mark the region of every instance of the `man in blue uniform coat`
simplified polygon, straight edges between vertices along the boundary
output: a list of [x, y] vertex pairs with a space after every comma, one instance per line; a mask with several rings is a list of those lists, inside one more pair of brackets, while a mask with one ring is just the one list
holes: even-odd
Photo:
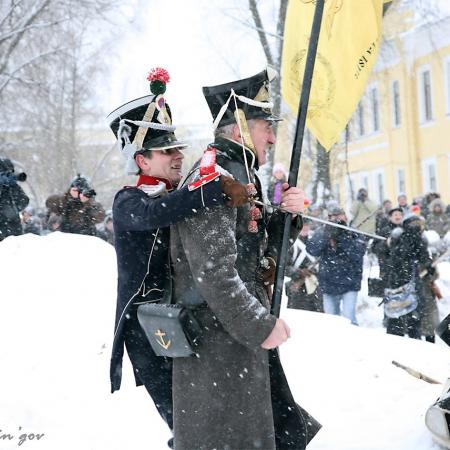
[[174, 187], [180, 182], [183, 156], [181, 149], [187, 146], [175, 137], [169, 106], [165, 102], [163, 95], [168, 75], [163, 69], [153, 70], [152, 95], [138, 98], [114, 110], [108, 117], [111, 128], [116, 135], [121, 152], [127, 159], [127, 173], [139, 175], [136, 186], [125, 187], [116, 194], [113, 206], [113, 214], [118, 270], [118, 293], [114, 336], [110, 372], [112, 392], [120, 388], [124, 346], [126, 348], [134, 370], [137, 385], [144, 385], [152, 398], [161, 416], [172, 430], [173, 426], [172, 411], [172, 361], [155, 355], [137, 319], [137, 309], [140, 304], [166, 300], [171, 294], [171, 267], [169, 254], [170, 226], [205, 208], [223, 204], [226, 196], [228, 206], [238, 206], [249, 201], [245, 186], [226, 176], [218, 176], [212, 180], [204, 180], [197, 189], [183, 188], [175, 191]]

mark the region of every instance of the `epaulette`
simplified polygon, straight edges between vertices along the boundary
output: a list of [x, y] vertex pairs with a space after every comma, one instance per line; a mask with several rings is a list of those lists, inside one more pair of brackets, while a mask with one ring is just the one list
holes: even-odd
[[147, 185], [143, 184], [138, 186], [138, 189], [142, 190], [146, 195], [152, 198], [156, 198], [168, 192], [167, 191], [165, 183], [159, 181], [158, 185]]
[[220, 176], [220, 172], [217, 170], [216, 163], [216, 149], [209, 144], [207, 148], [204, 152], [198, 169], [199, 171], [199, 178], [192, 182], [188, 184], [188, 190], [192, 191], [216, 179]]

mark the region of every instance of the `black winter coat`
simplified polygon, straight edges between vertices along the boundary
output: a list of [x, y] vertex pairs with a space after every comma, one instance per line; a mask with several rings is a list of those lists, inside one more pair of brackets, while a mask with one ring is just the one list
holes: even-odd
[[388, 267], [387, 286], [389, 288], [394, 289], [404, 285], [410, 281], [414, 276], [418, 276], [418, 271], [419, 265], [425, 268], [430, 267], [432, 261], [427, 249], [427, 242], [419, 230], [412, 230], [406, 228], [402, 229], [395, 229], [391, 235], [391, 241], [390, 245], [389, 258], [387, 262]]
[[22, 227], [19, 213], [29, 204], [29, 199], [20, 186], [15, 181], [10, 183], [0, 184], [0, 241], [11, 235], [22, 235]]
[[206, 206], [213, 206], [224, 203], [219, 182], [213, 181], [201, 188], [190, 192], [185, 188], [165, 195], [152, 198], [136, 187], [126, 187], [116, 194], [113, 205], [113, 218], [118, 270], [118, 290], [116, 314], [110, 372], [112, 392], [120, 388], [124, 347], [123, 329], [127, 314], [136, 302], [154, 301], [171, 295], [171, 270], [169, 256], [170, 225], [178, 222], [187, 217], [195, 214]]
[[[373, 243], [372, 248], [373, 253], [377, 256], [379, 264], [380, 278], [385, 281], [387, 280], [389, 273], [392, 269], [389, 254], [390, 256], [390, 249], [388, 245], [386, 240], [381, 240], [375, 239]], [[383, 237], [388, 238], [393, 230], [399, 226], [394, 224], [389, 221], [381, 228], [380, 227], [378, 234]]]

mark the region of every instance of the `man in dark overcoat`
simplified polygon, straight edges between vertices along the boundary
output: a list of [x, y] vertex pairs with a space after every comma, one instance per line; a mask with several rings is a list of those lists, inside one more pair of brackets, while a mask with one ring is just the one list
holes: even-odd
[[[305, 417], [292, 399], [277, 353], [274, 349], [287, 340], [290, 333], [287, 324], [270, 313], [269, 278], [276, 260], [275, 240], [282, 231], [282, 214], [279, 210], [271, 214], [255, 205], [246, 205], [233, 210], [220, 207], [213, 209], [208, 208], [172, 227], [172, 260], [174, 264], [175, 302], [194, 308], [203, 332], [196, 356], [173, 359], [174, 434], [176, 450], [229, 449], [303, 449], [311, 436], [307, 436]], [[203, 91], [215, 121], [216, 131], [215, 142], [208, 147], [209, 158], [202, 158], [199, 168], [194, 166], [186, 182], [193, 182], [215, 157], [215, 168], [223, 173], [230, 174], [240, 182], [253, 184], [256, 196], [262, 199], [261, 185], [255, 171], [265, 162], [267, 149], [275, 143], [268, 89], [269, 76], [266, 70], [253, 77], [218, 86], [204, 88]], [[303, 191], [284, 183], [281, 204], [286, 210], [296, 213], [304, 209]], [[296, 236], [301, 226], [301, 217], [295, 217], [292, 224], [292, 235]]]
[[386, 238], [386, 240], [375, 239], [372, 245], [372, 251], [377, 256], [379, 264], [379, 269], [380, 277], [386, 285], [389, 274], [392, 269], [389, 263], [390, 261], [389, 255], [390, 249], [387, 243], [387, 239], [391, 234], [394, 229], [401, 226], [403, 218], [403, 210], [398, 207], [396, 208], [392, 208], [388, 213], [388, 222], [377, 231], [379, 235]]
[[136, 99], [118, 108], [108, 116], [109, 123], [127, 160], [127, 173], [139, 176], [136, 186], [125, 187], [116, 194], [113, 205], [113, 216], [118, 269], [118, 290], [115, 327], [110, 370], [112, 392], [120, 388], [122, 372], [122, 363], [125, 346], [132, 364], [137, 385], [144, 385], [154, 402], [161, 416], [172, 430], [173, 425], [172, 412], [172, 361], [155, 355], [138, 321], [137, 308], [142, 304], [169, 300], [171, 293], [171, 268], [169, 254], [170, 225], [198, 212], [205, 208], [224, 204], [225, 194], [229, 199], [226, 204], [234, 206], [248, 201], [246, 188], [227, 177], [221, 176], [191, 191], [187, 188], [173, 190], [181, 178], [183, 155], [180, 150], [187, 146], [176, 138], [169, 108], [160, 92]]
[[7, 158], [0, 158], [0, 241], [9, 236], [16, 236], [22, 234], [22, 228], [20, 216], [20, 212], [29, 204], [29, 198], [16, 181], [23, 181], [26, 177], [25, 173], [16, 174], [14, 170], [14, 166], [11, 160]]
[[[423, 283], [432, 280], [435, 274], [435, 269], [432, 265], [432, 260], [428, 250], [428, 242], [422, 234], [424, 227], [424, 218], [415, 214], [409, 213], [403, 219], [401, 228], [395, 228], [388, 239], [387, 244], [389, 247], [389, 258], [387, 263], [390, 268], [387, 278], [386, 287], [389, 289], [396, 289], [400, 288], [413, 280], [415, 293], [418, 298], [418, 307], [414, 310], [397, 318], [388, 318], [386, 330], [388, 334], [403, 336], [406, 334], [410, 337], [416, 339], [421, 339], [421, 333], [420, 326], [421, 319], [420, 315], [424, 308], [428, 309], [422, 302], [427, 299], [422, 296]], [[425, 270], [426, 275], [423, 280], [420, 277], [420, 270]]]

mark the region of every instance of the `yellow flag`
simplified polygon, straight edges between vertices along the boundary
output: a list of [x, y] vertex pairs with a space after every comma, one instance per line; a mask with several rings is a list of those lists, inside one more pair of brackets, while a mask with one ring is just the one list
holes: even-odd
[[[377, 56], [380, 43], [383, 3], [389, 4], [389, 0], [325, 0], [323, 17], [312, 83], [306, 124], [308, 128], [327, 151], [338, 141], [341, 133], [350, 119], [363, 93]], [[299, 100], [316, 0], [290, 0], [286, 17], [282, 64], [282, 92], [285, 100], [294, 112], [298, 111]]]

